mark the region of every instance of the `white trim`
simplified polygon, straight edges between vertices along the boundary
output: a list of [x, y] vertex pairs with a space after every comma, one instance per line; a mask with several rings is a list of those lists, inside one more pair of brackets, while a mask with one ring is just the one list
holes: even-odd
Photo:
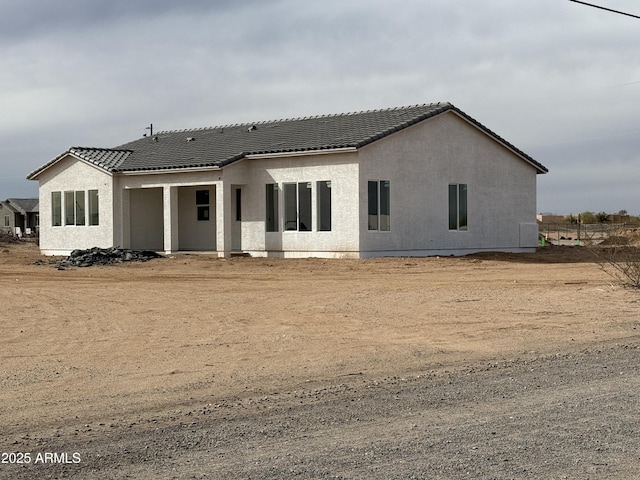
[[294, 157], [314, 155], [337, 154], [358, 152], [356, 147], [345, 147], [344, 148], [340, 148], [316, 150], [307, 150], [287, 152], [279, 152], [260, 154], [249, 154], [244, 157], [251, 160], [265, 159], [289, 157]]
[[168, 174], [167, 173], [194, 172], [199, 172], [220, 171], [221, 168], [217, 166], [213, 166], [209, 167], [197, 167], [175, 168], [144, 170], [129, 171], [115, 172], [116, 175], [130, 176], [141, 175]]

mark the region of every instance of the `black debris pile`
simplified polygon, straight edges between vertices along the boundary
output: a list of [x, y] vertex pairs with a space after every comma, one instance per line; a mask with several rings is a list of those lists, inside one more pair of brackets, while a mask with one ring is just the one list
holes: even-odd
[[24, 241], [21, 239], [17, 236], [8, 233], [2, 232], [0, 232], [0, 243], [2, 244], [17, 243]]
[[68, 267], [88, 267], [98, 265], [111, 265], [126, 262], [144, 262], [156, 258], [164, 258], [162, 255], [150, 250], [133, 250], [114, 247], [104, 249], [96, 247], [84, 250], [73, 250], [67, 258], [56, 262], [58, 269], [64, 269]]

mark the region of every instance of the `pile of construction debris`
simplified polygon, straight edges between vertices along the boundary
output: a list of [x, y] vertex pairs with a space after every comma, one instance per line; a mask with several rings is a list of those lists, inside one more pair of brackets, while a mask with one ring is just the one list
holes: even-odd
[[83, 267], [111, 265], [126, 262], [145, 262], [151, 259], [164, 257], [156, 252], [147, 250], [133, 250], [114, 247], [104, 249], [96, 247], [84, 250], [73, 250], [69, 256], [64, 259], [53, 262], [57, 266], [59, 270], [63, 270], [69, 267]]
[[12, 234], [4, 232], [0, 232], [0, 243], [5, 244], [14, 243], [18, 243], [22, 241], [20, 238]]

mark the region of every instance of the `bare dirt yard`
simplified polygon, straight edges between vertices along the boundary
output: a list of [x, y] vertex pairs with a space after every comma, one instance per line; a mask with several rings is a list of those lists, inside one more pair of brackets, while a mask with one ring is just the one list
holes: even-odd
[[40, 257], [33, 243], [0, 244], [0, 479], [326, 479], [561, 479], [640, 478], [640, 292], [617, 284], [594, 264], [586, 248], [548, 247], [534, 254], [484, 254], [458, 258], [392, 258], [364, 260], [283, 260], [247, 258], [219, 259], [204, 255], [179, 255], [147, 262], [59, 270], [48, 262], [33, 264]]

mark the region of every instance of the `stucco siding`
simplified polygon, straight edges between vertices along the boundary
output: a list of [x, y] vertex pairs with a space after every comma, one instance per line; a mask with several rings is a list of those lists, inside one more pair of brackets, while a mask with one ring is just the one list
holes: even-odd
[[[353, 257], [358, 255], [359, 245], [358, 227], [359, 221], [358, 177], [357, 154], [353, 152], [336, 154], [306, 155], [280, 158], [251, 160], [244, 162], [248, 168], [246, 190], [247, 194], [243, 198], [243, 240], [242, 249], [256, 256], [306, 257], [310, 256], [331, 257]], [[311, 231], [284, 231], [284, 206], [283, 187], [285, 183], [311, 183]], [[318, 231], [318, 182], [331, 182], [331, 231]], [[266, 232], [266, 184], [278, 184], [279, 219], [277, 232]]]
[[[521, 224], [535, 224], [536, 186], [536, 171], [532, 166], [485, 134], [453, 113], [446, 113], [392, 135], [361, 150], [360, 155], [360, 191], [364, 193], [360, 211], [361, 246], [362, 256], [387, 255], [396, 253], [421, 255], [428, 254], [453, 254], [484, 250], [502, 250], [517, 251], [522, 248], [523, 236], [534, 236], [529, 229], [521, 229]], [[391, 229], [387, 232], [369, 231], [367, 223], [367, 182], [371, 180], [389, 180], [391, 200]], [[449, 230], [449, 184], [467, 184], [468, 227], [466, 231]], [[524, 243], [528, 248], [533, 241], [524, 237]]]
[[[111, 175], [99, 169], [69, 155], [52, 166], [40, 175], [39, 197], [40, 201], [40, 247], [43, 254], [48, 255], [68, 255], [71, 250], [98, 247], [104, 248], [113, 246], [114, 241], [113, 220], [113, 200], [112, 189], [113, 181]], [[53, 227], [52, 218], [52, 192], [61, 192], [62, 200], [62, 212], [64, 216], [64, 191], [85, 191], [85, 202], [88, 190], [98, 190], [99, 225], [66, 225], [63, 218], [62, 225]]]
[[[212, 251], [216, 250], [216, 227], [215, 204], [215, 186], [203, 186], [179, 187], [178, 192], [179, 239], [178, 250]], [[196, 192], [198, 191], [207, 192], [208, 203], [201, 199], [198, 204]], [[203, 209], [199, 217], [198, 207]]]

